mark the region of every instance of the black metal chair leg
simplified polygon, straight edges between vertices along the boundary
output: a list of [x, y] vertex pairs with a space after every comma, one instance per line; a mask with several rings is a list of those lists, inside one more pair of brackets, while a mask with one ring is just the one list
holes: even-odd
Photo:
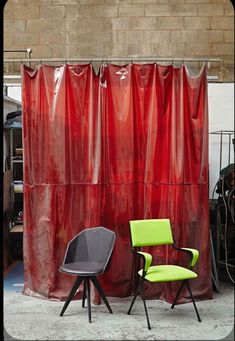
[[143, 301], [144, 305], [145, 312], [147, 320], [148, 329], [151, 330], [151, 328], [148, 315], [147, 308], [144, 296], [144, 283], [142, 282], [140, 286], [141, 290], [140, 291], [141, 297]]
[[100, 295], [102, 299], [110, 313], [112, 313], [112, 310], [107, 299], [105, 294], [98, 281], [96, 277], [95, 276], [91, 276], [93, 277], [90, 277], [92, 282], [96, 288]]
[[134, 296], [132, 300], [131, 304], [127, 313], [129, 315], [131, 312], [133, 306], [138, 295], [139, 291], [139, 285], [138, 285], [135, 291]]
[[86, 287], [87, 291], [87, 295], [88, 311], [89, 323], [91, 323], [91, 306], [90, 291], [90, 285], [89, 278], [88, 276], [86, 280], [87, 280]]
[[63, 315], [68, 306], [70, 302], [74, 296], [83, 279], [82, 277], [77, 277], [73, 286], [65, 303], [60, 314], [60, 316], [64, 316]]
[[173, 309], [176, 303], [180, 293], [182, 289], [185, 284], [185, 282], [184, 280], [181, 284], [181, 285], [177, 293], [173, 303], [171, 306], [171, 309]]
[[82, 305], [83, 309], [85, 306], [86, 292], [86, 277], [83, 284], [83, 292]]
[[186, 285], [190, 294], [194, 307], [194, 308], [196, 312], [197, 317], [199, 322], [201, 322], [201, 319], [198, 312], [194, 299], [189, 285], [187, 281], [186, 284]]
[[138, 292], [136, 291], [132, 300], [131, 304], [127, 313], [129, 316], [131, 312], [131, 310], [138, 295]]

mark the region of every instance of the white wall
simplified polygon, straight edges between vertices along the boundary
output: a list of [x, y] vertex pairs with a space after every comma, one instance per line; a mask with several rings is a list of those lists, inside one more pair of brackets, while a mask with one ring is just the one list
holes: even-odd
[[[234, 83], [209, 83], [208, 86], [209, 115], [209, 132], [221, 130], [234, 130]], [[213, 135], [209, 134], [209, 187], [210, 199], [212, 196], [212, 192], [215, 185], [219, 177], [220, 165], [220, 159], [219, 155], [220, 151], [220, 135]], [[228, 137], [223, 137], [222, 160], [222, 168], [228, 165]], [[9, 96], [17, 100], [21, 101], [21, 87], [18, 86], [14, 87], [8, 87], [8, 95]], [[230, 162], [234, 164], [234, 148], [231, 144], [231, 157]], [[217, 196], [215, 193], [215, 199]]]
[[[222, 130], [234, 130], [234, 83], [209, 83], [208, 86], [209, 117], [209, 132], [217, 131]], [[212, 196], [213, 189], [216, 183], [219, 178], [220, 164], [220, 135], [215, 135], [209, 134], [209, 187], [210, 199]], [[222, 152], [222, 163], [221, 168], [225, 167], [229, 164], [228, 157], [229, 143], [229, 139], [228, 135], [223, 137]], [[230, 163], [234, 163], [234, 147], [231, 142]], [[217, 195], [215, 192], [214, 199]]]

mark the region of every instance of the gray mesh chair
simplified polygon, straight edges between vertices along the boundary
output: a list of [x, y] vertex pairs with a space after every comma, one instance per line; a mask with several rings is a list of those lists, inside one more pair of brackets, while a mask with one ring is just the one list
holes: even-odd
[[96, 276], [103, 274], [107, 267], [110, 257], [112, 253], [116, 237], [114, 232], [103, 227], [96, 227], [84, 230], [74, 237], [68, 244], [64, 259], [63, 265], [60, 267], [59, 271], [72, 275], [76, 275], [77, 277], [74, 284], [64, 305], [60, 314], [62, 316], [83, 280], [84, 288], [82, 302], [82, 307], [85, 307], [85, 300], [87, 297], [88, 312], [89, 322], [91, 322], [91, 311], [90, 288], [90, 281], [93, 283], [110, 313], [113, 313], [104, 292], [99, 283]]

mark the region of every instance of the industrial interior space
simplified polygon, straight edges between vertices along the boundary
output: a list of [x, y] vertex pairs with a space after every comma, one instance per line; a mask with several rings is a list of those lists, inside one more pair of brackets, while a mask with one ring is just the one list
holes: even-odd
[[227, 0], [7, 0], [3, 12], [3, 179], [4, 327], [3, 340], [234, 340], [235, 191], [234, 147], [234, 4]]

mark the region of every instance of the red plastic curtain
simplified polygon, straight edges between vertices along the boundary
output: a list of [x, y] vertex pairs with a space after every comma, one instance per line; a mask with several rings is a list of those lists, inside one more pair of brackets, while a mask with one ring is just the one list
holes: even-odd
[[[99, 74], [95, 74], [92, 65], [65, 65], [56, 67], [43, 65], [34, 70], [26, 66], [22, 66], [24, 169], [24, 256], [25, 278], [24, 293], [33, 296], [39, 295], [51, 299], [65, 299], [75, 279], [58, 271], [63, 259], [68, 241], [83, 229], [102, 225], [115, 231], [117, 237], [109, 271], [99, 278], [107, 296], [125, 297], [133, 293], [137, 265], [131, 253], [129, 230], [129, 220], [155, 218], [170, 218], [176, 246], [197, 248], [200, 252], [200, 258], [195, 270], [198, 274], [198, 279], [191, 282], [195, 299], [206, 299], [212, 297], [208, 211], [208, 120], [206, 71], [204, 66], [197, 77], [190, 77], [185, 66], [179, 68], [154, 64], [104, 65], [100, 67]], [[146, 286], [146, 298], [158, 298], [172, 302], [178, 288], [178, 282]], [[151, 248], [156, 263], [185, 261], [169, 246]], [[189, 299], [187, 291], [183, 291], [179, 302], [185, 302]], [[99, 296], [93, 291], [93, 302], [99, 302]]]

